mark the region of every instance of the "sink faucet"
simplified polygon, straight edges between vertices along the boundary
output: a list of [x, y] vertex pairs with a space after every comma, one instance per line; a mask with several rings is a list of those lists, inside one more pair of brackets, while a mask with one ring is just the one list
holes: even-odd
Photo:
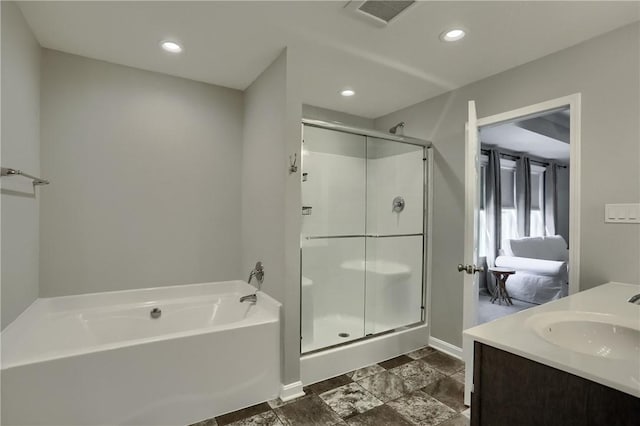
[[627, 301], [630, 303], [637, 304], [635, 305], [640, 305], [640, 294], [637, 294], [633, 296]]
[[264, 280], [264, 266], [262, 262], [258, 261], [255, 266], [253, 270], [251, 271], [247, 282], [250, 284], [253, 278], [255, 277], [258, 284], [256, 292], [252, 294], [241, 297], [240, 300], [241, 303], [247, 301], [251, 303], [257, 303], [257, 291], [260, 291], [262, 284]]

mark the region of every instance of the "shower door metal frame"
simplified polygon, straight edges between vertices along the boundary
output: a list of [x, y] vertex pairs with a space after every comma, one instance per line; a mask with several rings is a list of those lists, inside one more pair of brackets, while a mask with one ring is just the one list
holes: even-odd
[[[300, 154], [302, 158], [302, 148], [304, 140], [304, 125], [318, 128], [352, 134], [422, 147], [423, 151], [423, 222], [422, 237], [423, 235], [421, 321], [405, 325], [400, 327], [369, 335], [302, 353], [302, 292], [300, 292], [300, 355], [308, 355], [370, 339], [379, 336], [389, 334], [423, 325], [429, 326], [431, 310], [426, 307], [430, 307], [431, 273], [431, 246], [432, 192], [433, 149], [430, 141], [404, 136], [396, 135], [374, 130], [355, 127], [342, 124], [311, 119], [302, 119], [303, 135], [300, 146]], [[421, 234], [378, 235], [366, 234], [360, 235], [322, 236], [307, 237], [308, 239], [327, 238], [370, 237], [391, 237], [416, 236]], [[300, 269], [299, 285], [302, 286], [302, 246], [300, 252]]]

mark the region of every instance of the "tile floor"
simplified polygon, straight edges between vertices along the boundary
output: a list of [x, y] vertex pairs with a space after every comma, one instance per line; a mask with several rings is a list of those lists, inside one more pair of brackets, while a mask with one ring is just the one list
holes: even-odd
[[394, 426], [430, 425], [449, 426], [469, 426], [469, 420], [459, 413], [467, 408], [463, 404], [463, 362], [428, 347], [410, 353], [305, 387], [305, 396], [285, 403], [277, 399], [197, 423], [191, 426], [303, 426], [307, 425]]

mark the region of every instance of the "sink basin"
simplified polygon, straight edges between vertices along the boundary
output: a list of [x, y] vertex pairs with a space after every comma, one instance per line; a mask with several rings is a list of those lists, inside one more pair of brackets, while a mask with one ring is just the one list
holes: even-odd
[[635, 360], [640, 359], [640, 334], [639, 325], [631, 323], [613, 315], [588, 312], [557, 311], [537, 314], [529, 318], [526, 323], [541, 338], [554, 345], [576, 352], [602, 358]]

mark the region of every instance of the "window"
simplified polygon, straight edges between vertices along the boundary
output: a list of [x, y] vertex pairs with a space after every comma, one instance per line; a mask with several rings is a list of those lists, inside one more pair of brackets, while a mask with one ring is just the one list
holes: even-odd
[[488, 248], [488, 244], [489, 240], [487, 224], [486, 219], [486, 212], [484, 208], [481, 208], [479, 212], [479, 216], [478, 233], [479, 231], [478, 242], [479, 246], [478, 249], [478, 257], [486, 257]]
[[508, 239], [513, 239], [518, 238], [517, 214], [515, 208], [504, 208], [503, 206], [501, 213], [501, 247], [503, 247]]
[[536, 165], [531, 165], [531, 206], [530, 229], [530, 236], [545, 236], [544, 217], [543, 207], [544, 205], [544, 168]]
[[530, 236], [535, 237], [545, 236], [545, 232], [543, 212], [540, 209], [536, 210], [531, 209], [530, 228]]
[[[502, 204], [501, 219], [501, 227], [502, 241], [512, 238], [517, 238], [517, 218], [515, 202], [515, 162], [507, 159], [501, 159], [501, 200]], [[482, 156], [480, 178], [480, 208], [478, 220], [478, 231], [479, 257], [486, 257], [489, 244], [489, 231], [487, 226], [487, 222], [485, 206], [486, 194], [486, 170], [488, 160], [486, 156]]]
[[504, 246], [507, 239], [518, 238], [518, 234], [517, 217], [515, 199], [515, 162], [510, 160], [501, 159], [501, 200], [502, 204], [501, 219], [501, 246]]
[[[502, 246], [506, 240], [520, 237], [518, 234], [516, 200], [515, 173], [515, 162], [507, 159], [501, 159], [501, 195], [502, 201], [501, 222]], [[544, 167], [531, 164], [531, 201], [530, 236], [545, 236], [544, 219]], [[482, 156], [480, 178], [480, 208], [478, 220], [478, 229], [479, 257], [486, 257], [489, 244], [489, 237], [485, 207], [486, 199], [486, 171], [488, 160], [487, 156]]]
[[486, 202], [486, 162], [481, 160], [480, 181], [480, 198], [479, 205], [480, 207], [478, 221], [478, 257], [486, 257], [489, 239], [488, 233], [485, 208]]

